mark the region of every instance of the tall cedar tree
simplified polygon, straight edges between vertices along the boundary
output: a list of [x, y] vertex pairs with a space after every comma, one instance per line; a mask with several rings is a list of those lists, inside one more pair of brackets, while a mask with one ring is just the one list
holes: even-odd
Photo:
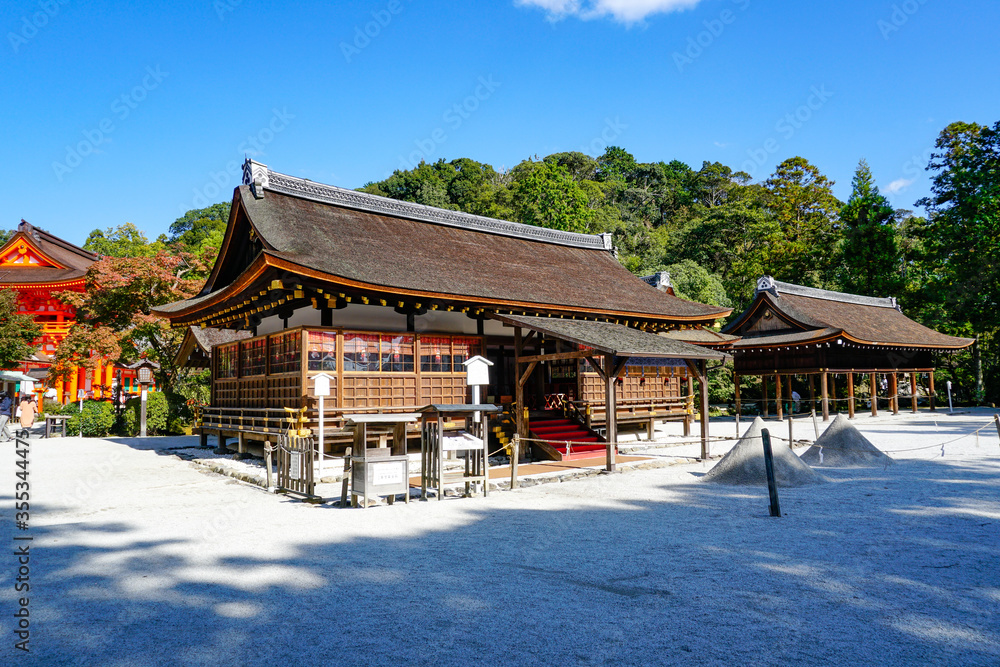
[[844, 240], [841, 247], [842, 271], [841, 284], [847, 292], [868, 296], [895, 296], [902, 288], [901, 266], [902, 262], [898, 231], [896, 227], [896, 212], [885, 197], [881, 195], [866, 161], [862, 159], [859, 163], [853, 181], [853, 191], [847, 203], [840, 211], [840, 219], [844, 232]]
[[0, 294], [0, 369], [10, 369], [16, 367], [18, 363], [30, 357], [37, 348], [36, 341], [41, 335], [41, 330], [31, 316], [18, 313], [18, 293], [10, 289], [1, 289]]

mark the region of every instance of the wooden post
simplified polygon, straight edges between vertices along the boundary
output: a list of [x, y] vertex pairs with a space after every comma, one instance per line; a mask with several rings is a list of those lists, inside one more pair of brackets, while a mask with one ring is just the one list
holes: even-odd
[[510, 488], [514, 489], [518, 488], [518, 471], [519, 449], [519, 435], [515, 434], [511, 444], [511, 455], [510, 459], [511, 477]]
[[613, 472], [616, 468], [615, 446], [617, 439], [617, 418], [616, 385], [617, 375], [614, 368], [614, 357], [610, 354], [604, 354], [604, 361], [606, 392], [605, 398], [606, 426], [606, 471]]
[[998, 434], [999, 437], [1000, 435], [1000, 415], [995, 414], [994, 417]]
[[877, 417], [878, 413], [877, 400], [877, 374], [873, 371], [870, 375], [871, 408], [872, 417]]
[[911, 411], [914, 415], [918, 412], [917, 397], [917, 374], [911, 371], [910, 376], [911, 398]]
[[707, 361], [703, 360], [699, 363], [700, 378], [699, 376], [701, 400], [700, 402], [701, 416], [701, 455], [702, 460], [706, 460], [710, 457], [709, 444], [709, 403], [708, 392]]
[[[689, 369], [686, 381], [687, 391], [687, 407], [693, 410], [694, 398], [694, 373]], [[684, 426], [683, 433], [684, 437], [690, 437], [691, 433], [691, 427], [692, 415], [690, 411], [684, 418]]]
[[788, 407], [788, 411], [789, 417], [795, 413], [795, 404], [792, 396], [794, 375], [790, 375], [786, 378], [787, 380], [785, 389], [786, 399], [786, 403]]
[[[348, 446], [345, 451], [344, 458], [344, 463], [341, 495], [340, 504], [340, 508], [347, 508], [349, 501], [349, 488], [351, 472], [351, 465], [352, 447]], [[423, 496], [426, 497], [426, 489], [425, 487]]]
[[791, 450], [794, 446], [793, 423], [794, 419], [793, 416], [790, 412], [787, 419], [788, 423], [788, 445]]
[[515, 424], [517, 436], [526, 436], [525, 429], [525, 425], [522, 417], [524, 408], [524, 386], [521, 380], [521, 366], [520, 357], [523, 356], [523, 344], [522, 331], [520, 327], [514, 327], [514, 337], [515, 367], [514, 371], [515, 387]]
[[829, 376], [829, 393], [830, 401], [832, 404], [832, 412], [835, 414], [839, 414], [838, 404], [836, 398], [837, 394], [836, 391], [835, 378], [835, 374], [830, 373]]
[[266, 440], [264, 443], [266, 478], [266, 482], [268, 491], [272, 491], [274, 488], [272, 466], [272, 447], [271, 442]]
[[778, 420], [783, 420], [784, 416], [782, 398], [782, 383], [780, 374], [776, 374], [775, 379], [776, 412]]
[[739, 420], [739, 416], [741, 413], [741, 400], [740, 375], [734, 375], [734, 388], [735, 408], [737, 423], [738, 424]]
[[889, 377], [889, 389], [891, 398], [890, 403], [893, 415], [898, 415], [899, 410], [898, 389], [898, 375], [894, 370]]
[[935, 402], [936, 396], [934, 378], [934, 372], [932, 369], [929, 374], [929, 395], [930, 411], [935, 411]]
[[855, 415], [855, 407], [854, 384], [854, 375], [852, 371], [847, 374], [848, 386], [848, 414], [850, 419], [854, 419]]
[[815, 412], [816, 404], [815, 376], [814, 374], [809, 374], [809, 395], [810, 405], [814, 413]]
[[767, 378], [766, 374], [761, 376], [762, 400], [762, 408], [763, 416], [766, 420], [769, 416], [768, 397], [767, 382]]
[[769, 509], [771, 517], [780, 517], [781, 515], [773, 465], [773, 454], [771, 444], [770, 435], [768, 429], [762, 429], [762, 435], [765, 464], [765, 470], [769, 493]]
[[828, 373], [824, 370], [820, 375], [820, 385], [823, 421], [829, 421], [829, 406], [828, 383]]

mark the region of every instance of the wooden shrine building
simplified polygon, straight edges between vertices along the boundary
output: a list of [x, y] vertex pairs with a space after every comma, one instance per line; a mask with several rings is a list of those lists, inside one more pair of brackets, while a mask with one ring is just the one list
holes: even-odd
[[[211, 346], [212, 402], [203, 412], [206, 424], [222, 435], [268, 440], [285, 408], [307, 408], [307, 425], [317, 425], [313, 378], [323, 372], [332, 377], [325, 427], [334, 433], [344, 412], [406, 411], [430, 404], [462, 404], [470, 401], [462, 362], [481, 354], [494, 363], [485, 396], [489, 402], [518, 405], [520, 436], [529, 437], [524, 410], [604, 408], [610, 387], [617, 401], [681, 400], [693, 391], [692, 378], [704, 380], [707, 360], [723, 358], [719, 352], [654, 335], [662, 331], [704, 328], [732, 311], [684, 300], [653, 288], [624, 269], [617, 260], [609, 235], [588, 235], [530, 226], [370, 195], [281, 174], [249, 159], [244, 166], [244, 184], [235, 189], [230, 218], [219, 257], [202, 291], [196, 297], [157, 309], [176, 326], [244, 331], [250, 337]], [[607, 332], [577, 336], [539, 324], [539, 320], [612, 328], [631, 338], [623, 348]], [[604, 417], [613, 432], [615, 414]]]
[[922, 379], [926, 378], [930, 407], [934, 409], [934, 353], [957, 351], [972, 345], [974, 340], [940, 334], [906, 317], [893, 298], [875, 298], [835, 292], [779, 282], [770, 277], [762, 277], [758, 282], [753, 303], [724, 329], [724, 333], [739, 336], [730, 349], [735, 361], [737, 411], [741, 409], [740, 378], [748, 376], [762, 377], [762, 413], [769, 414], [768, 383], [773, 382], [776, 413], [782, 419], [785, 406], [792, 403], [793, 382], [808, 381], [809, 400], [814, 407], [817, 401], [815, 381], [819, 384], [819, 403], [824, 420], [829, 419], [831, 401], [836, 398], [834, 380], [841, 375], [846, 382], [846, 397], [842, 400], [851, 418], [855, 412], [855, 380], [859, 374], [868, 376], [868, 395], [873, 416], [877, 414], [880, 386], [889, 407], [895, 413], [899, 411], [900, 375], [904, 375], [912, 409], [915, 413]]
[[[22, 219], [14, 234], [0, 249], [0, 289], [14, 289], [18, 294], [19, 313], [32, 316], [43, 332], [37, 343], [39, 347], [36, 358], [22, 362], [22, 371], [48, 369], [52, 364], [50, 359], [59, 344], [67, 335], [75, 320], [75, 309], [57, 299], [53, 293], [64, 291], [85, 291], [85, 271], [98, 259], [96, 255], [33, 226]], [[99, 393], [103, 387], [110, 389], [113, 367], [107, 363], [91, 371], [73, 368], [68, 382], [59, 381], [55, 386], [58, 401], [75, 400], [78, 389]]]

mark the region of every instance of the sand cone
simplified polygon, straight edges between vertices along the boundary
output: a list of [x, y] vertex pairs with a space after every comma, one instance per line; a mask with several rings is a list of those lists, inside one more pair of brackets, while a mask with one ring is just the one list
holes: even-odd
[[[829, 427], [800, 458], [811, 466], [856, 468], [865, 467], [882, 467], [894, 462], [892, 458], [880, 451], [843, 415], [838, 415]], [[822, 462], [819, 461], [822, 450]]]
[[[767, 486], [761, 430], [766, 426], [761, 418], [757, 417], [735, 446], [704, 476], [704, 481], [722, 484]], [[785, 441], [772, 439], [772, 448], [775, 478], [779, 487], [794, 487], [827, 481], [801, 460], [787, 445]]]

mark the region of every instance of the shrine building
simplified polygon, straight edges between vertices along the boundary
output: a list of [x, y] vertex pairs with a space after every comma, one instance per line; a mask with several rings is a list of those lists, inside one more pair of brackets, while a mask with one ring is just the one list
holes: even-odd
[[[815, 406], [826, 421], [832, 409], [854, 417], [858, 397], [855, 392], [857, 376], [867, 376], [866, 396], [872, 415], [877, 415], [880, 401], [895, 414], [900, 410], [900, 399], [909, 399], [912, 411], [916, 413], [918, 400], [922, 394], [934, 410], [934, 366], [936, 354], [954, 352], [971, 346], [976, 340], [941, 334], [905, 317], [894, 298], [878, 298], [841, 293], [780, 282], [768, 276], [759, 279], [752, 304], [723, 331], [738, 338], [729, 347], [735, 363], [735, 396], [737, 411], [741, 409], [741, 377], [758, 376], [762, 381], [761, 413], [768, 417], [772, 403], [779, 419], [792, 402], [792, 391], [808, 392], [807, 406]], [[839, 379], [841, 392], [836, 392]], [[773, 387], [773, 400], [768, 396]]]
[[[156, 309], [176, 326], [246, 332], [243, 341], [209, 336], [210, 354], [191, 336], [183, 356], [212, 366], [211, 405], [204, 409], [202, 426], [224, 438], [267, 440], [283, 429], [284, 408], [306, 408], [308, 425], [317, 426], [313, 378], [322, 372], [332, 378], [324, 425], [335, 434], [344, 413], [406, 411], [430, 404], [465, 404], [471, 399], [463, 363], [477, 354], [494, 363], [484, 399], [510, 407], [518, 435], [535, 439], [552, 459], [580, 455], [549, 442], [571, 433], [603, 453], [605, 437], [624, 421], [643, 422], [661, 417], [689, 421], [697, 408], [702, 415], [703, 448], [707, 448], [707, 363], [724, 360], [724, 353], [684, 341], [686, 331], [700, 343], [703, 331], [732, 310], [683, 300], [632, 275], [618, 263], [609, 235], [580, 234], [520, 224], [375, 196], [278, 173], [247, 159], [242, 186], [235, 188], [229, 222], [219, 256], [199, 295]], [[695, 381], [702, 391], [695, 406]]]

